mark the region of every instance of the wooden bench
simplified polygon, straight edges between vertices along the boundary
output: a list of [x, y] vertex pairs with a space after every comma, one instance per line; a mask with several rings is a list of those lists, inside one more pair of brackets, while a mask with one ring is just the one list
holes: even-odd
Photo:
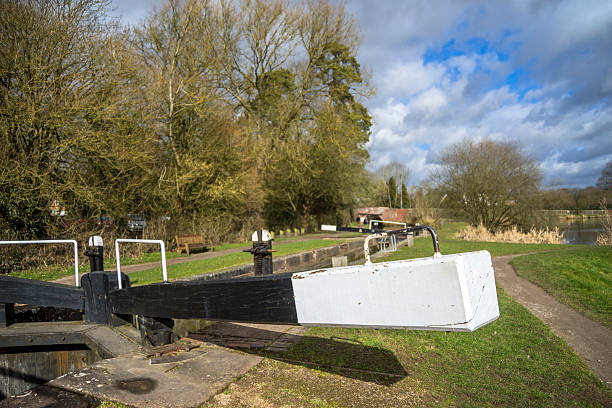
[[204, 237], [201, 235], [184, 235], [182, 236], [175, 236], [177, 245], [177, 251], [180, 255], [180, 253], [185, 252], [189, 255], [192, 249], [197, 249], [202, 248], [205, 250], [210, 247], [210, 251], [214, 251], [211, 239], [208, 246], [204, 241]]

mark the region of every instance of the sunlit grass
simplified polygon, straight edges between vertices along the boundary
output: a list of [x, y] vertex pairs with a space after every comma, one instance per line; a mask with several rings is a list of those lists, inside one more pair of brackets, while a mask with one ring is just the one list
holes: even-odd
[[[253, 254], [242, 252], [237, 252], [229, 254], [167, 266], [167, 271], [169, 280], [209, 273], [229, 267], [253, 263]], [[273, 246], [274, 252], [273, 256], [278, 257], [335, 245], [343, 241], [340, 240], [334, 240], [317, 239], [295, 242], [280, 243]], [[160, 282], [162, 279], [162, 272], [161, 267], [134, 272], [129, 275], [133, 285], [140, 285], [149, 283]]]
[[612, 328], [612, 247], [588, 247], [517, 257], [511, 262], [519, 275], [528, 279], [545, 290], [558, 300], [573, 308], [587, 316]]
[[[505, 407], [608, 406], [612, 403], [612, 393], [589, 370], [581, 359], [541, 321], [499, 288], [500, 319], [471, 333], [335, 328], [314, 327], [310, 329], [300, 343], [284, 353], [270, 353], [268, 356], [312, 363], [331, 368], [321, 370], [343, 375], [350, 374], [350, 378], [344, 378], [339, 384], [349, 384], [355, 381], [376, 381], [376, 375], [342, 370], [345, 368], [395, 374], [404, 374], [405, 378], [389, 387], [380, 387], [379, 392], [389, 394], [399, 400], [415, 390], [422, 390], [424, 406], [501, 406]], [[327, 391], [325, 382], [313, 382], [307, 387], [312, 395], [325, 395], [327, 403], [336, 403], [340, 406], [367, 404], [362, 397], [350, 397], [342, 387]], [[274, 379], [262, 377], [250, 379], [264, 389], [282, 386], [292, 391], [301, 385], [285, 382], [275, 384]], [[278, 365], [278, 378], [284, 379], [283, 370], [292, 370], [291, 365]], [[378, 396], [370, 394], [366, 398], [374, 402]], [[378, 380], [388, 378], [383, 375]]]

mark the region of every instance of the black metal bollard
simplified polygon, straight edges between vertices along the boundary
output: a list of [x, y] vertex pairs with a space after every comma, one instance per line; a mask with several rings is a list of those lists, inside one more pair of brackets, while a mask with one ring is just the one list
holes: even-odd
[[100, 271], [104, 271], [103, 246], [103, 241], [102, 237], [98, 236], [91, 236], [88, 241], [88, 246], [84, 254], [89, 257], [90, 265], [90, 272]]
[[252, 235], [252, 240], [253, 244], [252, 248], [244, 250], [242, 251], [252, 253], [254, 257], [254, 276], [273, 274], [272, 253], [272, 237], [268, 230], [257, 230]]

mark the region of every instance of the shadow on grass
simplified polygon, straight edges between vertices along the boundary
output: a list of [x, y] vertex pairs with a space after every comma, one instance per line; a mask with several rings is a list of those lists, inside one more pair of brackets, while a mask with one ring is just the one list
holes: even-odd
[[362, 344], [358, 341], [342, 337], [323, 338], [311, 336], [302, 336], [228, 322], [221, 322], [213, 325], [203, 331], [196, 334], [190, 334], [189, 337], [207, 342], [294, 365], [340, 375], [346, 377], [388, 386], [395, 384], [408, 376], [408, 374], [393, 353], [389, 350]]

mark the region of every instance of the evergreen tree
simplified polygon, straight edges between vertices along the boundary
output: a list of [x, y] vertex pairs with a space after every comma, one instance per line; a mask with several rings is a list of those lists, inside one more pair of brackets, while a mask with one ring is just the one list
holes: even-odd
[[406, 185], [402, 182], [401, 188], [400, 199], [400, 208], [409, 208], [410, 199], [408, 191]]
[[397, 206], [398, 198], [398, 190], [396, 182], [394, 177], [392, 175], [388, 180], [387, 184], [389, 203], [389, 207], [393, 208]]

